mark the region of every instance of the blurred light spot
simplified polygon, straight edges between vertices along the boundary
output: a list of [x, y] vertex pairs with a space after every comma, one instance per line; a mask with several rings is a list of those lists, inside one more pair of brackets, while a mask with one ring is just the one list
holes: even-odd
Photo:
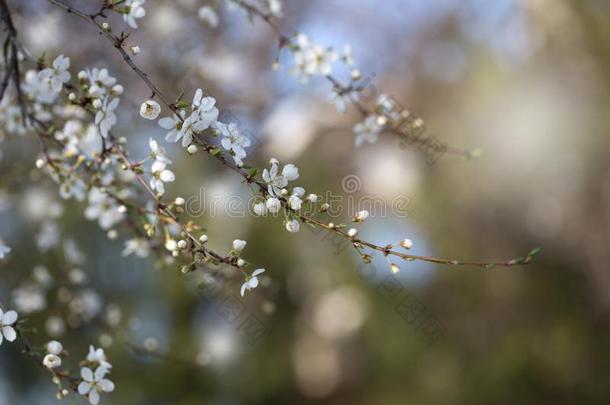
[[340, 379], [340, 368], [338, 354], [334, 347], [323, 340], [311, 338], [303, 338], [298, 340], [293, 355], [294, 367], [298, 386], [303, 394], [310, 397], [319, 398], [330, 395], [338, 386]]
[[62, 214], [63, 209], [61, 205], [52, 198], [51, 194], [39, 189], [30, 188], [26, 193], [24, 198], [25, 200], [21, 206], [24, 216], [35, 221], [40, 221], [46, 218], [52, 218], [57, 217]]
[[156, 28], [155, 31], [160, 37], [182, 28], [183, 18], [175, 6], [169, 6], [164, 4], [160, 4], [155, 7], [151, 7], [147, 10], [151, 14], [148, 23], [151, 26]]
[[236, 347], [237, 343], [235, 335], [233, 331], [225, 327], [219, 326], [218, 325], [213, 328], [207, 330], [204, 335], [204, 344], [205, 352], [209, 354], [215, 365], [223, 365], [229, 363], [234, 357], [236, 353]]
[[64, 31], [60, 25], [60, 13], [47, 13], [45, 14], [38, 14], [36, 19], [28, 24], [22, 24], [22, 31], [27, 40], [23, 41], [33, 50], [45, 50], [55, 48], [65, 39], [63, 36]]
[[[358, 156], [358, 174], [362, 180], [363, 190], [366, 194], [371, 195], [382, 196], [386, 198], [391, 198], [402, 194], [411, 192], [417, 186], [420, 176], [417, 160], [412, 158], [411, 155], [398, 149], [395, 144], [376, 147], [369, 147], [369, 149], [373, 149]], [[382, 159], [378, 158], [383, 155]]]
[[201, 75], [211, 82], [217, 82], [218, 86], [226, 87], [228, 86], [232, 88], [249, 86], [251, 89], [252, 83], [247, 83], [243, 80], [246, 73], [244, 68], [248, 65], [239, 54], [227, 52], [215, 52], [213, 56], [200, 59], [199, 66], [201, 71]]
[[262, 132], [267, 135], [269, 141], [266, 147], [268, 154], [282, 160], [286, 160], [291, 159], [297, 156], [309, 145], [313, 138], [317, 111], [314, 101], [301, 97], [295, 97], [280, 101], [275, 109], [264, 123]]
[[344, 287], [325, 294], [318, 300], [314, 308], [313, 319], [314, 326], [317, 332], [323, 337], [333, 339], [340, 339], [345, 338], [354, 333], [361, 327], [365, 318], [365, 302], [364, 298], [360, 292], [350, 287]]

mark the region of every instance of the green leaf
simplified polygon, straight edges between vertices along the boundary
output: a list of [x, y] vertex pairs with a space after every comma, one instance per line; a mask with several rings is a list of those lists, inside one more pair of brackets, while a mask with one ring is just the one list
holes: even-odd
[[181, 109], [188, 107], [190, 104], [188, 102], [181, 100], [175, 104], [176, 108]]

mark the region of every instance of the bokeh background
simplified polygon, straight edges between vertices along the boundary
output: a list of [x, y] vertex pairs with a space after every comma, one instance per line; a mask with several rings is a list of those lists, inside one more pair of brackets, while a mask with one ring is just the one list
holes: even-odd
[[[53, 183], [33, 170], [38, 145], [33, 138], [5, 137], [0, 165], [0, 235], [14, 250], [0, 270], [0, 303], [15, 308], [15, 290], [26, 286], [36, 266], [45, 265], [54, 277], [53, 289], [20, 297], [35, 308], [42, 295], [46, 304], [26, 316], [39, 331], [33, 340], [42, 345], [53, 331], [71, 353], [68, 365], [84, 358], [89, 343], [106, 346], [117, 388], [102, 403], [121, 404], [419, 404], [601, 404], [610, 402], [610, 136], [610, 3], [604, 0], [287, 0], [279, 25], [286, 33], [305, 32], [315, 41], [341, 48], [349, 42], [361, 72], [372, 77], [369, 106], [377, 93], [390, 92], [403, 106], [425, 119], [429, 130], [438, 140], [463, 148], [483, 148], [482, 158], [468, 161], [447, 154], [430, 166], [420, 152], [400, 148], [392, 135], [384, 135], [376, 145], [355, 148], [352, 127], [360, 119], [355, 110], [341, 116], [328, 101], [329, 84], [323, 79], [302, 85], [290, 74], [284, 57], [278, 72], [270, 69], [278, 48], [271, 29], [218, 2], [147, 0], [147, 14], [128, 41], [143, 50], [135, 59], [166, 94], [190, 96], [202, 86], [257, 139], [248, 163], [263, 167], [271, 156], [299, 166], [300, 182], [309, 192], [330, 192], [357, 200], [364, 196], [390, 201], [403, 197], [409, 215], [376, 215], [361, 227], [361, 236], [383, 244], [411, 237], [415, 253], [467, 259], [510, 259], [542, 246], [540, 258], [530, 266], [506, 269], [453, 268], [405, 262], [389, 288], [387, 263], [379, 257], [365, 270], [355, 252], [306, 229], [295, 235], [284, 232], [281, 220], [227, 214], [225, 202], [240, 197], [247, 201], [248, 191], [236, 176], [212, 160], [185, 158], [181, 148], [167, 144], [179, 181], [168, 187], [168, 195], [197, 198], [203, 208], [194, 220], [207, 229], [212, 247], [225, 252], [234, 238], [247, 239], [246, 258], [268, 272], [262, 287], [237, 300], [240, 278], [228, 276], [219, 292], [198, 289], [203, 272], [184, 277], [177, 266], [121, 255], [122, 239], [113, 240], [82, 215], [83, 205], [61, 200]], [[108, 67], [125, 87], [116, 132], [127, 137], [134, 154], [144, 156], [148, 137], [162, 140], [163, 130], [138, 116], [138, 105], [150, 96], [147, 89], [92, 27], [41, 0], [9, 1], [23, 42], [36, 54], [70, 56], [73, 73], [88, 66]], [[20, 354], [18, 345], [0, 346], [0, 404], [56, 404], [50, 375]], [[45, 231], [50, 245], [74, 242], [85, 255], [79, 267], [66, 262], [62, 249], [40, 250], [35, 240]], [[65, 308], [76, 296], [93, 310], [90, 324], [75, 322]], [[220, 25], [213, 30], [197, 18], [197, 9], [208, 3], [219, 13]], [[105, 330], [98, 320], [116, 313], [121, 308], [117, 329]], [[64, 318], [65, 332], [49, 329], [49, 316]], [[426, 321], [432, 319], [444, 332], [431, 340]], [[357, 189], [344, 190], [343, 178], [357, 175]], [[77, 267], [86, 275], [84, 282], [64, 277]], [[240, 310], [237, 321], [225, 307], [233, 299]], [[114, 29], [127, 29], [119, 16], [109, 18]], [[79, 7], [93, 10], [98, 2], [75, 2]], [[243, 321], [258, 324], [254, 336]]]

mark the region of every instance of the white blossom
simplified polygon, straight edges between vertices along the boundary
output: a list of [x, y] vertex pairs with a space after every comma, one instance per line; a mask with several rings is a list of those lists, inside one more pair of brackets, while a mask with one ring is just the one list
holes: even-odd
[[16, 339], [17, 335], [15, 330], [13, 326], [16, 322], [18, 318], [18, 313], [12, 310], [5, 312], [0, 308], [0, 345], [2, 344], [3, 338], [10, 342], [12, 342]]
[[282, 175], [278, 174], [278, 163], [274, 160], [270, 170], [264, 169], [262, 175], [263, 179], [268, 186], [268, 192], [273, 196], [281, 196], [281, 189], [287, 186], [288, 182], [295, 180], [299, 177], [298, 168], [292, 164], [285, 165], [282, 170]]
[[312, 43], [305, 34], [301, 33], [295, 36], [294, 43], [295, 48], [293, 54], [295, 66], [292, 70], [300, 79], [303, 82], [307, 81], [309, 76], [318, 75], [329, 76], [332, 72], [332, 63], [338, 59], [338, 55], [332, 48], [319, 45]]
[[118, 211], [118, 206], [115, 201], [97, 187], [93, 187], [89, 192], [88, 199], [89, 204], [84, 213], [86, 218], [90, 220], [97, 220], [102, 229], [107, 230], [123, 219], [124, 214]]
[[[201, 116], [199, 111], [195, 109], [183, 122], [174, 114], [173, 118], [166, 117], [159, 120], [159, 125], [166, 129], [172, 129], [166, 136], [165, 139], [169, 142], [177, 142], [182, 138], [182, 146], [186, 148], [193, 142], [194, 135], [208, 128], [209, 124], [207, 121], [201, 120]], [[183, 113], [181, 110], [181, 116]]]
[[57, 93], [61, 91], [64, 83], [70, 81], [71, 75], [68, 70], [70, 65], [70, 59], [62, 55], [58, 55], [53, 62], [52, 67], [43, 69], [39, 74], [42, 80], [46, 80], [50, 89]]
[[245, 282], [242, 284], [240, 294], [241, 292], [241, 296], [244, 296], [245, 291], [253, 289], [257, 287], [259, 283], [258, 276], [259, 275], [266, 271], [263, 268], [255, 270], [252, 274], [252, 275], [247, 277]]
[[103, 392], [112, 392], [115, 387], [113, 382], [103, 377], [108, 373], [108, 369], [100, 366], [93, 373], [90, 368], [86, 367], [81, 368], [81, 376], [83, 381], [78, 386], [78, 391], [80, 395], [87, 396], [90, 404], [94, 405], [98, 404], [100, 398], [99, 394]]
[[234, 122], [227, 125], [217, 123], [216, 128], [219, 129], [223, 137], [221, 144], [227, 150], [231, 152], [236, 165], [240, 166], [244, 165], [242, 159], [246, 157], [246, 153], [244, 148], [249, 147], [251, 143], [250, 139], [240, 133], [238, 126]]
[[380, 116], [374, 114], [370, 114], [364, 121], [359, 123], [355, 125], [354, 130], [356, 135], [355, 142], [356, 146], [361, 146], [364, 142], [373, 143], [377, 142], [379, 136], [384, 126], [380, 122]]
[[52, 104], [56, 99], [59, 92], [54, 90], [52, 80], [49, 80], [47, 72], [44, 77], [41, 73], [34, 70], [28, 70], [25, 75], [24, 79], [21, 86], [23, 92], [27, 95], [29, 99], [46, 104]]
[[137, 29], [138, 27], [136, 20], [142, 18], [146, 15], [146, 10], [142, 7], [146, 0], [127, 0], [124, 5], [128, 8], [128, 12], [125, 14], [123, 14], [123, 18], [126, 23], [133, 29]]
[[341, 56], [341, 58], [345, 64], [349, 66], [353, 66], [354, 64], [354, 60], [352, 54], [352, 48], [350, 44], [345, 44], [344, 46], [343, 53]]
[[141, 104], [140, 111], [140, 116], [144, 118], [149, 120], [153, 120], [157, 118], [161, 111], [161, 107], [156, 101], [152, 100], [147, 100]]
[[90, 344], [89, 348], [89, 352], [86, 358], [87, 361], [97, 363], [101, 367], [107, 369], [112, 369], [112, 365], [108, 362], [104, 350], [101, 348], [96, 348]]
[[116, 124], [117, 120], [116, 116], [114, 112], [118, 105], [120, 100], [116, 98], [110, 100], [110, 96], [106, 96], [103, 101], [102, 105], [101, 110], [96, 113], [95, 120], [95, 124], [99, 126], [100, 133], [104, 138], [108, 138], [108, 133], [112, 126]]
[[150, 251], [150, 245], [147, 239], [141, 238], [133, 238], [125, 241], [125, 246], [122, 252], [122, 256], [128, 256], [134, 254], [139, 257], [144, 258], [148, 256]]
[[100, 97], [106, 94], [109, 88], [111, 88], [116, 83], [116, 79], [110, 76], [108, 70], [104, 68], [102, 69], [94, 68], [88, 71], [88, 69], [79, 73], [79, 77], [83, 77], [89, 81], [89, 88], [88, 92], [91, 97]]

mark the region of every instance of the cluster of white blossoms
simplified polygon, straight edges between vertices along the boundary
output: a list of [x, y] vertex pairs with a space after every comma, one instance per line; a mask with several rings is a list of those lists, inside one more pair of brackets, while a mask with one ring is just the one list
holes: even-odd
[[17, 321], [18, 315], [16, 311], [11, 310], [4, 312], [0, 307], [0, 346], [4, 339], [10, 342], [12, 342], [16, 339], [17, 335], [14, 326]]
[[112, 366], [107, 360], [104, 350], [100, 348], [96, 349], [91, 345], [85, 362], [86, 366], [81, 368], [80, 373], [82, 381], [78, 384], [78, 394], [85, 396], [89, 400], [90, 404], [95, 405], [99, 403], [101, 393], [108, 393], [114, 391], [115, 387], [113, 382], [106, 378], [106, 375], [110, 373]]
[[[80, 81], [80, 87], [83, 96], [87, 96], [91, 98], [91, 105], [96, 111], [94, 123], [98, 126], [101, 135], [107, 139], [110, 130], [117, 122], [115, 111], [120, 101], [119, 97], [123, 92], [123, 86], [116, 83], [116, 79], [110, 75], [107, 69], [92, 68], [79, 72], [78, 77]], [[77, 94], [71, 93], [69, 97], [73, 101], [77, 99]]]
[[[175, 143], [181, 140], [182, 146], [188, 149], [189, 153], [194, 153], [197, 149], [195, 144], [196, 136], [203, 134], [207, 130], [211, 130], [207, 133], [213, 136], [221, 136], [221, 145], [232, 157], [235, 163], [240, 168], [243, 164], [243, 160], [247, 154], [245, 149], [251, 145], [251, 140], [242, 134], [237, 124], [218, 121], [219, 113], [218, 109], [215, 105], [217, 101], [212, 97], [204, 96], [202, 89], [197, 89], [192, 102], [188, 116], [185, 108], [181, 108], [171, 117], [161, 118], [158, 123], [163, 128], [170, 131], [165, 136], [166, 141]], [[143, 117], [150, 119], [143, 111], [143, 105], [140, 112]]]
[[386, 94], [382, 94], [377, 97], [374, 111], [367, 115], [362, 122], [357, 123], [354, 128], [356, 136], [355, 142], [357, 147], [366, 142], [371, 143], [376, 143], [381, 132], [388, 128], [392, 128], [406, 135], [419, 136], [425, 129], [424, 121], [420, 118], [412, 117], [408, 110], [403, 108], [390, 96]]
[[191, 106], [191, 110], [188, 116], [185, 108], [181, 108], [178, 113], [170, 117], [164, 117], [159, 120], [159, 125], [163, 128], [170, 131], [165, 136], [166, 141], [175, 143], [181, 140], [182, 146], [186, 148], [192, 144], [195, 136], [207, 129], [217, 122], [219, 111], [215, 106], [216, 100], [211, 97], [204, 97], [202, 88], [196, 90]]
[[297, 216], [305, 201], [315, 204], [318, 200], [317, 194], [310, 194], [306, 195], [305, 188], [298, 186], [294, 186], [289, 192], [288, 188], [289, 182], [299, 179], [299, 173], [298, 169], [295, 165], [290, 163], [283, 166], [281, 173], [279, 171], [279, 161], [273, 157], [270, 161], [271, 169], [264, 168], [262, 178], [267, 186], [267, 191], [268, 195], [265, 201], [258, 201], [254, 203], [253, 210], [256, 215], [277, 214], [282, 208], [282, 199], [286, 202], [287, 207], [285, 220], [284, 224], [287, 231], [293, 233], [299, 232], [300, 228], [300, 223]]
[[324, 76], [328, 76], [332, 74], [332, 64], [338, 60], [338, 53], [331, 47], [327, 47], [311, 42], [307, 35], [299, 32], [292, 40], [289, 46], [293, 53], [294, 65], [291, 72], [297, 76], [302, 83], [308, 82], [309, 77], [319, 75]]
[[356, 135], [355, 142], [356, 146], [360, 146], [366, 142], [371, 143], [375, 143], [378, 139], [380, 134], [384, 128], [387, 122], [386, 117], [375, 114], [371, 114], [365, 118], [362, 122], [357, 123], [354, 127], [354, 132]]
[[55, 102], [65, 83], [69, 81], [71, 76], [68, 71], [70, 64], [69, 58], [60, 55], [53, 61], [52, 66], [39, 71], [32, 70], [28, 70], [25, 75], [25, 79], [22, 85], [22, 89], [29, 99], [37, 103], [45, 104], [49, 105]]
[[151, 177], [149, 182], [150, 188], [160, 196], [165, 193], [165, 188], [164, 183], [175, 181], [175, 174], [166, 167], [172, 163], [167, 157], [163, 148], [159, 147], [157, 142], [151, 138], [149, 139], [150, 157], [153, 161], [150, 168], [151, 172]]
[[86, 208], [84, 213], [86, 218], [90, 220], [96, 220], [101, 228], [105, 230], [109, 229], [119, 222], [124, 218], [124, 208], [116, 202], [116, 200], [97, 187], [92, 187], [88, 194], [88, 205]]

